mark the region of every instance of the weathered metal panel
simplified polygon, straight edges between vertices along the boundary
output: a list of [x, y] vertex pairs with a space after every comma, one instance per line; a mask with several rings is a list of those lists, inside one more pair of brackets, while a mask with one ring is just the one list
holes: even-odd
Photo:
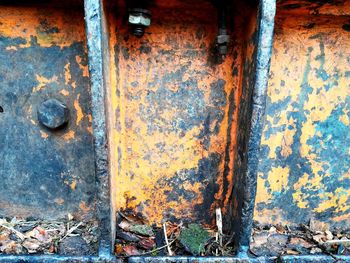
[[350, 177], [350, 87], [349, 82], [350, 72], [349, 61], [350, 29], [348, 16], [350, 9], [350, 1], [313, 1], [280, 1], [277, 13], [275, 36], [268, 92], [266, 120], [260, 153], [258, 191], [255, 212], [255, 219], [263, 223], [273, 223], [294, 224], [305, 223], [312, 217], [332, 226], [348, 227], [350, 211]]
[[233, 37], [234, 42], [227, 57], [223, 60], [213, 52], [217, 30], [216, 10], [208, 1], [201, 1], [195, 4], [184, 1], [155, 1], [151, 9], [153, 15], [151, 26], [142, 38], [137, 38], [130, 34], [124, 19], [125, 9], [122, 1], [115, 10], [110, 9], [111, 63], [110, 114], [109, 133], [110, 140], [112, 181], [115, 186], [113, 196], [117, 210], [130, 208], [147, 216], [152, 223], [159, 223], [163, 220], [197, 220], [210, 223], [214, 215], [214, 207], [221, 207], [225, 214], [229, 206], [232, 186], [232, 173], [238, 111], [237, 107], [240, 95], [241, 49], [240, 37]]
[[[93, 153], [90, 102], [85, 35], [82, 12], [71, 10], [34, 7], [4, 7], [0, 7], [0, 104], [1, 108], [0, 119], [0, 153], [2, 157], [0, 163], [0, 215], [5, 216], [30, 216], [52, 219], [66, 217], [68, 212], [74, 214], [79, 218], [89, 215], [94, 211], [95, 176], [93, 162], [94, 157]], [[37, 109], [45, 100], [55, 98], [66, 104], [70, 111], [68, 124], [59, 130], [51, 130], [38, 123]]]

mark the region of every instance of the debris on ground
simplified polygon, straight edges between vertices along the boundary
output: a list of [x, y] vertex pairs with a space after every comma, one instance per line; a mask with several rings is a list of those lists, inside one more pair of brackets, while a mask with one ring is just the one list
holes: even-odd
[[221, 211], [219, 208], [217, 218], [217, 226], [213, 227], [209, 227], [205, 225], [194, 223], [190, 224], [169, 222], [165, 222], [161, 227], [152, 225], [141, 215], [137, 215], [130, 211], [122, 211], [118, 213], [116, 237], [115, 254], [121, 258], [139, 255], [162, 256], [168, 255], [170, 256], [183, 255], [206, 256], [233, 256], [232, 241], [232, 235], [225, 235], [222, 231], [222, 226]]
[[314, 254], [341, 255], [350, 255], [350, 231], [331, 231], [326, 224], [312, 219], [308, 225], [301, 225], [297, 227], [292, 227], [277, 225], [261, 226], [256, 222], [252, 235], [252, 242], [250, 248], [251, 253], [256, 256], [269, 256], [296, 255]]
[[[216, 226], [209, 226], [196, 223], [191, 223], [187, 224], [183, 223], [166, 222], [160, 227], [151, 224], [141, 215], [137, 215], [130, 211], [123, 211], [118, 213], [115, 253], [120, 259], [132, 256], [142, 256], [146, 255], [155, 256], [170, 256], [185, 255], [202, 256], [233, 256], [235, 253], [233, 246], [234, 234], [228, 235], [223, 232], [221, 209], [216, 209]], [[332, 256], [339, 255], [350, 255], [350, 232], [330, 230], [327, 225], [311, 219], [310, 224], [297, 227], [293, 227], [277, 225], [262, 226], [255, 222], [250, 249], [251, 254], [258, 257], [260, 256], [279, 257], [285, 255], [291, 255], [324, 254]]]
[[50, 221], [30, 219], [25, 220], [25, 219], [14, 218], [10, 219], [6, 218], [0, 218], [0, 254], [53, 254], [76, 255], [92, 254], [96, 253], [98, 240], [97, 235], [98, 226], [96, 221], [92, 220], [85, 222], [79, 222], [73, 219], [73, 218], [70, 214], [67, 220], [57, 221]]

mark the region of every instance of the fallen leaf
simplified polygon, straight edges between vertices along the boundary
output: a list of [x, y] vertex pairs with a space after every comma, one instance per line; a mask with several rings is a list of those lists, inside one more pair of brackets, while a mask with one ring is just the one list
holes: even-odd
[[328, 240], [332, 240], [333, 239], [333, 235], [330, 231], [326, 230], [328, 231], [325, 231], [327, 241]]
[[154, 236], [154, 233], [152, 227], [148, 225], [131, 225], [129, 229], [129, 231], [130, 231], [137, 234], [145, 236]]
[[310, 243], [302, 238], [298, 237], [293, 237], [291, 238], [289, 243], [292, 245], [301, 245], [302, 247], [309, 248], [313, 247], [313, 244]]
[[315, 232], [320, 231], [322, 232], [329, 231], [329, 226], [328, 224], [317, 220], [313, 218], [312, 219], [311, 217], [309, 226], [311, 231]]
[[313, 237], [312, 237], [315, 242], [316, 240], [316, 242], [321, 244], [326, 240], [326, 236], [323, 234], [316, 234], [318, 235], [313, 235]]
[[24, 241], [22, 245], [28, 250], [28, 253], [37, 253], [40, 246], [40, 245], [37, 240], [32, 239], [28, 239]]
[[180, 234], [180, 241], [187, 251], [196, 256], [200, 255], [201, 253], [205, 252], [204, 249], [205, 245], [208, 241], [210, 239], [210, 235], [209, 234], [201, 225], [197, 224], [189, 224], [188, 227], [183, 229]]
[[51, 242], [52, 239], [51, 238], [46, 231], [46, 230], [40, 227], [36, 227], [33, 231], [33, 237], [37, 239], [39, 241], [43, 243], [46, 243]]
[[130, 229], [131, 223], [126, 220], [122, 220], [118, 225], [120, 228], [126, 231], [129, 231]]
[[143, 248], [147, 250], [151, 250], [155, 247], [156, 243], [155, 245], [155, 240], [151, 238], [143, 238], [139, 243], [139, 245]]
[[132, 233], [123, 231], [117, 231], [117, 237], [124, 240], [128, 242], [136, 242], [140, 241], [140, 237], [139, 237], [136, 235]]
[[123, 246], [120, 244], [116, 244], [115, 247], [115, 252], [117, 255], [121, 255], [122, 254], [124, 250], [123, 251]]
[[124, 253], [128, 256], [130, 256], [139, 255], [140, 253], [136, 247], [132, 245], [126, 245], [128, 246], [124, 246], [123, 249]]

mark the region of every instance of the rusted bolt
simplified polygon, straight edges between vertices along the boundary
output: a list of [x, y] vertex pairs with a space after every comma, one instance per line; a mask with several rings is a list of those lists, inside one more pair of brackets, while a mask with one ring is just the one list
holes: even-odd
[[69, 110], [65, 104], [60, 101], [56, 99], [49, 99], [45, 101], [37, 108], [38, 119], [41, 124], [50, 129], [56, 129], [61, 127], [68, 122], [69, 118]]
[[145, 29], [145, 28], [150, 26], [151, 22], [151, 13], [149, 10], [141, 8], [132, 8], [130, 9], [129, 10], [129, 15], [128, 20], [129, 24], [132, 28], [132, 31], [134, 35], [140, 37], [144, 35]]

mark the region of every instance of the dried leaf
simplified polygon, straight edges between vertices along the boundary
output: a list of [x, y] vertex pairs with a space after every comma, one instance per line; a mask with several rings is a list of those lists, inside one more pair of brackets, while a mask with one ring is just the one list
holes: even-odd
[[139, 245], [143, 248], [147, 250], [151, 250], [155, 247], [156, 243], [155, 245], [155, 240], [151, 238], [143, 238], [139, 243]]
[[33, 231], [33, 237], [37, 239], [39, 241], [43, 243], [51, 242], [52, 239], [51, 238], [46, 231], [46, 230], [40, 227], [36, 227]]
[[317, 234], [312, 237], [314, 241], [315, 241], [320, 244], [321, 244], [326, 240], [326, 236], [323, 234]]
[[327, 241], [328, 240], [332, 240], [333, 238], [333, 234], [329, 231], [325, 231]]
[[311, 218], [310, 221], [310, 230], [314, 232], [322, 231], [321, 232], [329, 231], [329, 226], [328, 224], [317, 220], [313, 218]]
[[313, 247], [313, 244], [310, 243], [302, 238], [297, 237], [293, 237], [291, 238], [289, 243], [292, 245], [300, 245], [305, 248], [309, 249], [309, 248]]
[[122, 254], [124, 250], [123, 251], [123, 246], [120, 244], [116, 244], [115, 247], [115, 254], [117, 255], [121, 255]]
[[136, 235], [132, 233], [123, 231], [117, 231], [117, 237], [124, 240], [128, 242], [139, 242], [141, 238]]
[[130, 229], [131, 224], [130, 222], [126, 220], [122, 220], [118, 225], [120, 228], [126, 231], [129, 231]]
[[28, 253], [34, 253], [38, 252], [38, 250], [40, 246], [39, 242], [37, 240], [33, 239], [28, 239], [24, 241], [22, 245], [28, 250]]
[[124, 246], [123, 249], [124, 253], [128, 256], [132, 256], [141, 254], [135, 246], [131, 245], [126, 245], [128, 246]]

